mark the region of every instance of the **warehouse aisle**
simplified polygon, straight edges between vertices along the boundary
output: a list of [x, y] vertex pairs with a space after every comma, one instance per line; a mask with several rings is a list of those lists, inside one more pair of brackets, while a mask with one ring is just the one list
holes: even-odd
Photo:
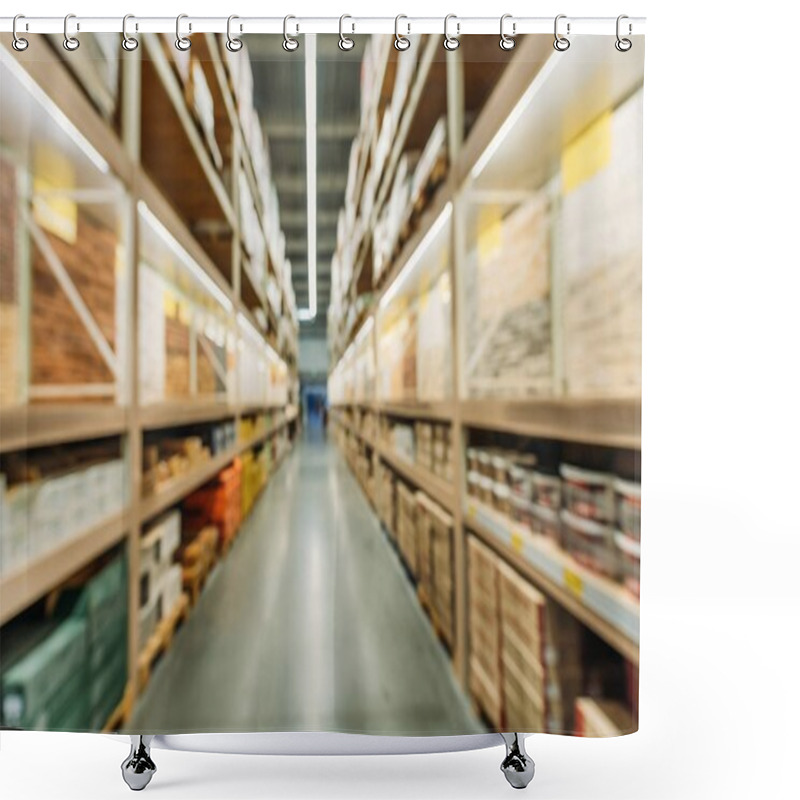
[[318, 431], [298, 445], [257, 503], [229, 556], [217, 567], [193, 613], [156, 670], [130, 721], [130, 731], [323, 730], [393, 734], [439, 734], [480, 732], [482, 728], [452, 676], [450, 662], [417, 603], [414, 593], [362, 492], [336, 450]]

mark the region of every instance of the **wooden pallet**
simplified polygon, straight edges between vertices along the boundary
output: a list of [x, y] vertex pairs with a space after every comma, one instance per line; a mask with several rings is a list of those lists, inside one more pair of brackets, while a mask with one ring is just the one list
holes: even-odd
[[149, 682], [153, 666], [161, 655], [171, 647], [173, 637], [180, 624], [187, 619], [190, 607], [189, 597], [184, 591], [170, 613], [162, 619], [140, 655], [137, 663], [138, 685], [140, 691], [144, 689]]
[[133, 701], [133, 694], [132, 687], [129, 683], [120, 702], [111, 714], [105, 724], [102, 730], [103, 733], [112, 733], [124, 727], [131, 714]]

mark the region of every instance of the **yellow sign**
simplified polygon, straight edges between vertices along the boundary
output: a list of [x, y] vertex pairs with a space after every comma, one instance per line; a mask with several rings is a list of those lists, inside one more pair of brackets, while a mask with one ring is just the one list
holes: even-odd
[[76, 187], [76, 175], [72, 162], [56, 149], [48, 144], [37, 143], [34, 148], [33, 161], [33, 200], [32, 207], [34, 219], [41, 228], [57, 236], [70, 244], [75, 244], [77, 237], [78, 212], [77, 205], [70, 195]]
[[515, 529], [511, 531], [511, 547], [517, 554], [521, 554], [523, 549], [524, 544], [524, 540], [522, 535], [519, 530]]
[[569, 569], [565, 567], [563, 577], [565, 586], [574, 594], [579, 597], [581, 597], [583, 593], [583, 582], [579, 575], [573, 572]]
[[612, 138], [611, 123], [611, 112], [605, 112], [568, 146], [563, 150], [561, 164], [563, 194], [568, 194], [608, 165], [611, 159]]
[[497, 205], [483, 205], [480, 210], [478, 220], [478, 244], [479, 262], [484, 263], [490, 260], [500, 249], [502, 245], [502, 232], [503, 226], [502, 207]]

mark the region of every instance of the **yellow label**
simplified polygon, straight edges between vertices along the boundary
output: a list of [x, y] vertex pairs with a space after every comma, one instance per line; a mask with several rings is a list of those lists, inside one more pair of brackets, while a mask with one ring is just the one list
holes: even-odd
[[477, 513], [477, 509], [474, 503], [470, 502], [467, 506], [467, 515], [472, 519], [476, 518]]
[[563, 150], [561, 164], [563, 194], [568, 194], [609, 164], [611, 157], [612, 137], [611, 126], [611, 111], [603, 114], [588, 128]]
[[502, 230], [503, 226], [502, 207], [497, 205], [483, 205], [480, 210], [478, 218], [478, 245], [479, 261], [485, 262], [491, 259], [502, 246]]
[[511, 532], [511, 547], [517, 554], [521, 554], [523, 549], [524, 540], [522, 535], [520, 531], [514, 528]]
[[563, 577], [565, 586], [574, 594], [579, 597], [581, 597], [583, 593], [583, 582], [579, 575], [573, 572], [569, 569], [565, 567]]
[[78, 206], [69, 194], [76, 188], [76, 178], [74, 166], [71, 161], [55, 148], [47, 144], [37, 144], [34, 149], [33, 162], [33, 216], [39, 226], [70, 244], [75, 244], [77, 238]]
[[177, 298], [170, 290], [165, 288], [163, 294], [163, 301], [164, 313], [167, 318], [173, 319], [177, 317], [178, 313], [178, 302]]

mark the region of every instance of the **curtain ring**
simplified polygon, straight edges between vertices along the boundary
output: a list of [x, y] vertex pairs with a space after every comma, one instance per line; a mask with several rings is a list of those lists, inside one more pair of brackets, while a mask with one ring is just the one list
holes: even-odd
[[[129, 35], [127, 31], [127, 24], [129, 19], [135, 19], [134, 15], [130, 14], [126, 14], [123, 18], [122, 25], [122, 40], [121, 45], [124, 50], [131, 52], [137, 49], [139, 44], [138, 39]], [[134, 28], [138, 31], [138, 23]]]
[[[76, 18], [76, 14], [67, 14], [64, 19], [64, 36], [63, 45], [64, 49], [70, 52], [74, 52], [80, 45], [78, 38], [69, 34], [68, 29], [69, 21]], [[79, 23], [76, 23], [76, 33], [79, 29]]]
[[[352, 20], [352, 16], [345, 14], [340, 17], [339, 24], [339, 39], [338, 46], [343, 51], [348, 51], [354, 48], [355, 43], [353, 39], [345, 36], [343, 32], [343, 24], [346, 19]], [[355, 25], [353, 23], [353, 33], [355, 29]]]
[[[616, 37], [615, 48], [620, 52], [628, 52], [632, 47], [632, 41], [628, 38], [622, 38], [620, 33], [622, 20], [629, 20], [628, 15], [621, 15], [617, 18], [616, 25]], [[630, 22], [628, 22], [628, 35], [632, 34], [632, 26]]]
[[[406, 15], [402, 14], [395, 17], [395, 37], [394, 46], [397, 51], [407, 51], [411, 45], [411, 42], [407, 34], [400, 34], [399, 29], [399, 23], [401, 19], [409, 19]], [[410, 25], [408, 22], [407, 25], [408, 33], [410, 33]]]
[[[188, 18], [188, 14], [179, 14], [176, 19], [176, 36], [175, 45], [178, 50], [183, 51], [187, 51], [191, 46], [191, 42], [189, 38], [181, 34], [180, 25], [182, 20]], [[189, 23], [188, 29], [191, 34], [191, 23]]]
[[[237, 20], [240, 18], [235, 15], [228, 16], [226, 36], [227, 35], [226, 47], [228, 51], [233, 53], [238, 52], [242, 49], [243, 43], [241, 39], [232, 37], [231, 32], [231, 24], [233, 20]], [[240, 24], [240, 33], [243, 27]]]
[[460, 23], [456, 21], [456, 36], [454, 37], [449, 35], [448, 30], [448, 24], [451, 19], [457, 19], [456, 14], [449, 14], [445, 17], [444, 24], [444, 36], [443, 45], [446, 50], [453, 51], [457, 49], [460, 43], [457, 37], [460, 32]]
[[[560, 14], [555, 17], [554, 26], [554, 40], [553, 45], [556, 50], [560, 52], [563, 52], [569, 49], [570, 45], [569, 39], [559, 33], [558, 27], [560, 19], [567, 19], [566, 14]], [[568, 20], [566, 27], [567, 35], [570, 34], [571, 25]]]
[[283, 30], [284, 40], [282, 44], [284, 50], [288, 52], [294, 52], [299, 46], [299, 41], [295, 38], [291, 37], [288, 32], [288, 24], [290, 20], [296, 20], [296, 16], [288, 15], [284, 19]]
[[509, 51], [513, 49], [516, 43], [514, 38], [516, 35], [516, 23], [512, 21], [512, 32], [510, 36], [504, 32], [504, 24], [506, 19], [512, 19], [512, 14], [503, 14], [500, 20], [500, 38], [499, 45], [502, 50]]
[[[12, 43], [13, 48], [18, 52], [23, 52], [28, 48], [29, 44], [28, 40], [18, 35], [17, 31], [18, 21], [26, 18], [24, 15], [18, 14], [13, 17], [12, 34], [13, 38]], [[27, 22], [26, 24], [26, 30], [27, 28]]]

